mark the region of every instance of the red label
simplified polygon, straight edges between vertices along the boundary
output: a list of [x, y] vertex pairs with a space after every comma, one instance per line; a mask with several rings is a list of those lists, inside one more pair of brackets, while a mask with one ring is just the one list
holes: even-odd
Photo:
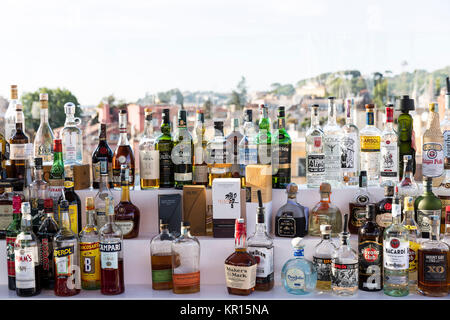
[[390, 211], [392, 208], [392, 204], [391, 203], [387, 203], [384, 205], [384, 209], [388, 211]]
[[322, 141], [321, 137], [315, 137], [314, 140], [314, 146], [317, 148], [321, 147]]
[[365, 260], [369, 262], [373, 262], [377, 260], [379, 255], [378, 250], [369, 247], [369, 248], [364, 249], [363, 254]]
[[15, 276], [15, 265], [14, 246], [16, 238], [14, 237], [7, 237], [6, 240], [7, 260], [8, 276]]
[[392, 239], [390, 242], [390, 246], [394, 249], [398, 248], [400, 245], [400, 241], [397, 239]]
[[42, 264], [43, 270], [49, 271], [49, 262], [50, 264], [49, 257], [49, 251], [48, 240], [47, 238], [43, 238], [41, 242], [41, 254]]

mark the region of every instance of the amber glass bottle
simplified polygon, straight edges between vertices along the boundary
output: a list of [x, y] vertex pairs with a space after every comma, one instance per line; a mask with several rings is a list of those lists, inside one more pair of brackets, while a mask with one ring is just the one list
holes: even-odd
[[127, 133], [127, 110], [120, 110], [119, 115], [119, 132], [120, 134], [118, 144], [113, 156], [112, 164], [113, 178], [113, 183], [115, 188], [118, 189], [121, 187], [121, 175], [120, 173], [122, 165], [127, 165], [129, 169], [130, 173], [130, 178], [128, 183], [131, 188], [134, 189], [135, 177], [135, 160], [133, 151], [128, 140]]
[[16, 129], [9, 142], [10, 146], [11, 173], [11, 178], [24, 179], [25, 175], [25, 166], [27, 158], [27, 146], [29, 139], [24, 132], [24, 118], [22, 109], [22, 105], [18, 104], [16, 106]]

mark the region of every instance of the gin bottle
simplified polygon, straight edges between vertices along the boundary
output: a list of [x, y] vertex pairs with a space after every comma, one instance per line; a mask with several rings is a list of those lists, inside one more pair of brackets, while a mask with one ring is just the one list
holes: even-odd
[[444, 172], [444, 152], [443, 147], [444, 143], [444, 139], [440, 128], [438, 104], [436, 103], [430, 103], [429, 108], [427, 128], [423, 135], [422, 156], [422, 172], [424, 179], [427, 177], [436, 178], [441, 176]]
[[320, 201], [314, 207], [309, 215], [308, 234], [312, 236], [320, 236], [320, 225], [324, 224], [328, 224], [332, 226], [332, 236], [337, 236], [341, 232], [342, 228], [342, 218], [341, 213], [338, 207], [331, 203], [330, 197], [331, 191], [331, 185], [325, 182], [320, 185]]
[[252, 164], [257, 164], [258, 159], [257, 154], [257, 150], [256, 135], [257, 135], [255, 127], [253, 123], [252, 110], [250, 109], [246, 109], [244, 117], [244, 134], [239, 144], [240, 170], [241, 182], [241, 186], [245, 188], [245, 169], [247, 165]]
[[297, 198], [298, 188], [297, 184], [291, 183], [286, 187], [287, 199], [287, 203], [278, 209], [275, 219], [275, 235], [279, 237], [304, 237], [307, 233], [307, 229], [309, 208], [303, 206], [298, 203], [296, 199]]
[[68, 101], [64, 106], [66, 117], [65, 123], [61, 135], [62, 139], [64, 165], [81, 165], [83, 161], [83, 147], [82, 132], [80, 128], [78, 127], [81, 123], [81, 119], [75, 117], [75, 113], [76, 107], [74, 103]]
[[341, 166], [343, 177], [342, 181], [344, 185], [357, 185], [360, 166], [360, 152], [359, 154], [360, 146], [359, 131], [353, 120], [353, 110], [354, 100], [348, 98], [346, 108], [346, 124], [342, 127], [343, 131], [343, 136], [341, 144]]
[[393, 127], [393, 111], [394, 113], [393, 105], [387, 105], [386, 108], [386, 121], [384, 129], [381, 135], [381, 143], [380, 147], [381, 153], [380, 172], [381, 182], [381, 186], [395, 186], [398, 182], [398, 169], [399, 165], [398, 150], [398, 137]]
[[332, 226], [324, 224], [320, 226], [320, 230], [322, 235], [321, 241], [316, 245], [315, 250], [313, 257], [313, 262], [316, 268], [317, 272], [317, 282], [316, 289], [318, 293], [322, 293], [331, 291], [331, 268], [332, 256], [334, 251], [338, 249], [337, 245], [333, 242], [331, 238], [331, 234]]
[[332, 187], [337, 187], [341, 185], [342, 176], [341, 169], [341, 143], [343, 134], [343, 130], [339, 126], [336, 121], [336, 112], [335, 97], [328, 97], [328, 120], [323, 129], [324, 134], [323, 138], [325, 161], [325, 176]]
[[306, 134], [306, 174], [307, 186], [310, 188], [318, 188], [324, 179], [325, 175], [325, 158], [323, 142], [323, 132], [319, 124], [319, 105], [316, 104], [311, 107], [311, 125]]
[[34, 144], [34, 157], [41, 157], [43, 161], [43, 166], [51, 166], [53, 162], [53, 155], [52, 151], [54, 137], [53, 132], [49, 124], [48, 119], [48, 93], [40, 93], [40, 124], [35, 137]]
[[147, 107], [145, 110], [145, 117], [144, 132], [139, 144], [140, 176], [140, 181], [141, 189], [155, 189], [159, 188], [159, 176], [160, 172], [159, 163], [159, 150], [156, 150], [156, 141], [155, 137], [153, 133], [152, 114], [151, 110]]
[[367, 177], [368, 185], [379, 185], [380, 169], [380, 151], [381, 133], [379, 129], [375, 126], [374, 111], [374, 104], [366, 104], [366, 127], [363, 128], [360, 133], [361, 155], [361, 170], [367, 171]]

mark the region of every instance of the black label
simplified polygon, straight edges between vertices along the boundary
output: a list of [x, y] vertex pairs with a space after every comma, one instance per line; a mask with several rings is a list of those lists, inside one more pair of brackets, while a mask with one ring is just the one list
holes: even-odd
[[317, 280], [320, 281], [331, 281], [331, 261], [332, 263], [331, 257], [329, 258], [323, 258], [313, 257], [313, 262], [316, 268], [317, 272]]
[[358, 244], [359, 257], [360, 273], [365, 274], [369, 274], [366, 269], [373, 265], [378, 265], [381, 269], [382, 261], [382, 244], [377, 242], [371, 241], [365, 241]]
[[354, 205], [351, 209], [350, 222], [352, 225], [359, 228], [360, 227], [365, 223], [366, 219], [366, 207], [362, 205], [361, 206], [357, 205]]
[[424, 253], [424, 266], [423, 264], [424, 272], [424, 280], [432, 282], [443, 282], [447, 281], [447, 254], [428, 254]]
[[276, 229], [278, 232], [278, 236], [292, 237], [295, 236], [296, 232], [296, 222], [294, 218], [293, 217], [293, 213], [291, 212], [283, 212], [283, 213], [279, 218], [278, 216]]
[[331, 275], [331, 280], [333, 285], [337, 287], [353, 288], [358, 286], [358, 263], [350, 264], [344, 264], [332, 262]]
[[308, 155], [307, 157], [308, 167], [308, 171], [312, 173], [323, 172], [325, 172], [325, 164], [324, 166], [325, 155], [321, 154], [322, 155]]
[[121, 242], [117, 242], [115, 243], [100, 243], [100, 251], [103, 252], [120, 252], [121, 250]]

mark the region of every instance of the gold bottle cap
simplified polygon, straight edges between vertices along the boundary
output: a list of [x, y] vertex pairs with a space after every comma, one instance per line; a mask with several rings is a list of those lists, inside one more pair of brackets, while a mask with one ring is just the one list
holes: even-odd
[[405, 197], [404, 200], [404, 211], [414, 211], [414, 198], [412, 197]]
[[438, 112], [438, 103], [433, 102], [429, 104], [429, 111], [432, 112]]
[[149, 108], [145, 108], [144, 110], [146, 114], [152, 113], [152, 110]]
[[94, 210], [95, 208], [94, 202], [94, 198], [92, 197], [87, 197], [85, 200], [86, 206], [86, 210]]
[[17, 85], [11, 85], [11, 99], [18, 99], [18, 92]]

